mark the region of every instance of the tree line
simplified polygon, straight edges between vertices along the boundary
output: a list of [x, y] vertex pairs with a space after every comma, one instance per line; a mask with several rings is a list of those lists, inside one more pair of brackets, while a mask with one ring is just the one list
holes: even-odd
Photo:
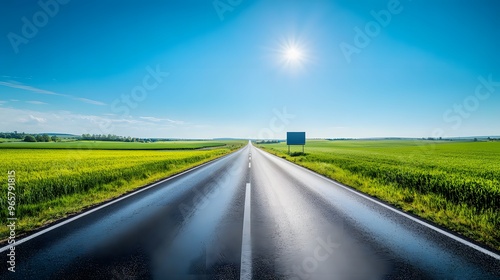
[[[128, 137], [109, 134], [82, 134], [81, 136], [71, 137], [75, 140], [80, 140], [103, 141], [110, 141], [133, 142], [146, 142], [167, 141], [171, 139], [139, 138], [127, 136]], [[26, 142], [58, 142], [62, 140], [55, 135], [51, 136], [45, 133], [43, 134], [31, 134], [23, 132], [19, 133], [16, 131], [12, 132], [0, 132], [0, 138], [7, 139], [19, 139]]]
[[132, 142], [155, 142], [159, 140], [161, 139], [159, 139], [139, 138], [127, 136], [128, 137], [109, 134], [108, 135], [102, 134], [82, 134], [80, 138], [82, 140], [103, 141], [111, 141]]
[[59, 142], [60, 138], [54, 135], [52, 136], [47, 135], [49, 134], [28, 134], [23, 132], [19, 133], [16, 131], [12, 132], [0, 132], [0, 138], [9, 139], [20, 139], [26, 142]]
[[57, 136], [53, 135], [54, 136], [50, 136], [46, 134], [39, 134], [35, 135], [27, 135], [25, 136], [23, 141], [28, 142], [59, 142], [60, 140]]

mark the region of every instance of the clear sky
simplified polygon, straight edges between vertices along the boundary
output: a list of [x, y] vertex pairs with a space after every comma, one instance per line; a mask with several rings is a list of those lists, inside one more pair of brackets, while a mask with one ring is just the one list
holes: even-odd
[[50, 0], [32, 1], [1, 1], [0, 13], [0, 131], [112, 134], [139, 137], [206, 138], [222, 137], [267, 138], [284, 138], [287, 131], [306, 131], [308, 137], [410, 137], [500, 135], [500, 2], [453, 0], [432, 1], [388, 0], [328, 1], [302, 0], [202, 0], [156, 1]]

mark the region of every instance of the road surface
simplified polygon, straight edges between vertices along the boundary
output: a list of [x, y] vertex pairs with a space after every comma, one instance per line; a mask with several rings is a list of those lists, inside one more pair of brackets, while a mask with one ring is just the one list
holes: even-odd
[[486, 250], [356, 192], [348, 188], [258, 149], [249, 144], [239, 151], [87, 212], [19, 241], [16, 245], [15, 273], [8, 271], [6, 246], [1, 249], [3, 268], [0, 272], [0, 279], [500, 279], [500, 258], [498, 254]]

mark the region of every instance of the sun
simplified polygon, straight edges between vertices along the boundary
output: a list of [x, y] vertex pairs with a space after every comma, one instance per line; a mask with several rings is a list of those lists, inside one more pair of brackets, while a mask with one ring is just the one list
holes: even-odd
[[283, 71], [287, 71], [291, 73], [299, 73], [309, 68], [314, 62], [314, 60], [311, 51], [311, 44], [307, 42], [304, 38], [300, 38], [296, 36], [289, 36], [287, 37], [283, 36], [275, 40], [275, 45], [271, 47], [266, 47], [267, 51], [266, 58]]
[[277, 51], [279, 55], [279, 60], [282, 67], [292, 69], [303, 69], [310, 61], [310, 57], [307, 46], [303, 41], [293, 37], [289, 38], [280, 40]]
[[284, 56], [285, 54], [285, 59], [289, 62], [299, 62], [302, 58], [302, 53], [300, 49], [298, 47], [294, 46], [289, 46], [285, 51]]

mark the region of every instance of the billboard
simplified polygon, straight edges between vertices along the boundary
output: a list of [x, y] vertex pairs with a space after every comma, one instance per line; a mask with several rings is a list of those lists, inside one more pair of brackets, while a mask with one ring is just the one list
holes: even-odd
[[287, 132], [287, 145], [305, 145], [306, 140], [305, 136], [305, 132]]

